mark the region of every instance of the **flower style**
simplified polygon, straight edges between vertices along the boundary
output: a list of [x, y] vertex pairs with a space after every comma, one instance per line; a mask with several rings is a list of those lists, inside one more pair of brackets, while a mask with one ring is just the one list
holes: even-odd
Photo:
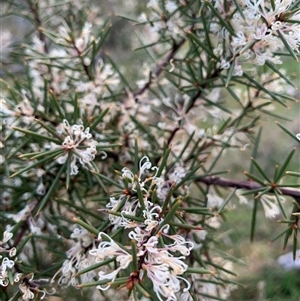
[[[89, 233], [85, 229], [81, 228], [75, 228], [72, 233], [70, 237], [74, 241], [71, 241], [72, 247], [66, 252], [67, 258], [63, 263], [62, 267], [60, 268], [52, 278], [51, 282], [54, 282], [54, 280], [58, 274], [62, 274], [61, 275], [58, 280], [58, 285], [65, 287], [71, 286], [69, 285], [75, 286], [78, 284], [77, 273], [82, 270], [86, 268], [94, 263], [94, 257], [90, 256], [86, 251], [86, 249], [94, 245], [93, 239]], [[80, 276], [80, 282], [85, 283], [93, 280], [96, 274], [93, 270]]]
[[[132, 171], [125, 167], [122, 170], [122, 178], [125, 182], [125, 186], [128, 186], [119, 197], [120, 198], [111, 197], [109, 202], [106, 206], [111, 212], [109, 218], [115, 228], [122, 227], [127, 228], [146, 227], [146, 232], [149, 232], [158, 225], [158, 212], [161, 212], [161, 208], [152, 204], [149, 200], [150, 192], [153, 186], [162, 181], [162, 179], [158, 178], [156, 175], [158, 168], [152, 165], [147, 156], [144, 156], [139, 163], [139, 175], [134, 175]], [[143, 224], [136, 222], [125, 217], [125, 215], [129, 215], [134, 216], [141, 205], [140, 201], [136, 194], [139, 189], [143, 196], [143, 216], [145, 220]], [[149, 170], [155, 171], [154, 175], [149, 176]], [[112, 213], [120, 210], [121, 216]], [[125, 192], [129, 189], [132, 192]]]
[[34, 299], [35, 295], [34, 294], [30, 289], [30, 287], [23, 283], [22, 282], [19, 286], [19, 288], [22, 294], [23, 294], [22, 297], [23, 300], [27, 300]]
[[147, 176], [149, 170], [154, 170], [158, 171], [158, 168], [155, 166], [152, 167], [152, 164], [147, 156], [145, 156], [140, 160], [139, 165], [139, 174], [137, 178], [137, 181], [133, 173], [128, 168], [124, 167], [122, 170], [122, 178], [126, 180], [126, 178], [130, 180], [132, 187], [130, 188], [134, 191], [136, 191], [138, 186], [139, 186], [141, 190], [146, 191], [145, 184], [151, 180], [151, 184], [149, 189], [148, 190], [155, 184], [156, 178], [157, 180], [156, 173], [154, 176], [148, 177], [145, 180], [144, 177]]
[[15, 281], [19, 282], [20, 280], [19, 288], [22, 294], [22, 300], [27, 300], [34, 299], [39, 293], [42, 294], [39, 298], [39, 300], [43, 300], [45, 298], [46, 294], [51, 294], [55, 293], [55, 289], [53, 287], [52, 292], [49, 292], [39, 288], [40, 284], [42, 283], [44, 284], [48, 282], [48, 279], [41, 279], [35, 280], [34, 278], [34, 274], [32, 273], [28, 275], [21, 278], [22, 274], [18, 274], [16, 278], [15, 276]]
[[[106, 233], [100, 232], [97, 239], [102, 240], [104, 236], [109, 241], [101, 241], [97, 248], [95, 248], [89, 251], [89, 255], [95, 256], [95, 263], [102, 262], [107, 258], [115, 258], [118, 263], [119, 263], [119, 267], [113, 271], [108, 273], [102, 271], [98, 272], [99, 280], [107, 280], [113, 282], [121, 269], [126, 269], [132, 260], [132, 255], [117, 245]], [[100, 284], [96, 287], [101, 290], [106, 290], [111, 286], [108, 283], [107, 286], [103, 287]]]
[[[185, 292], [189, 290], [190, 286], [188, 281], [178, 275], [182, 275], [186, 271], [188, 266], [181, 260], [190, 254], [190, 252], [194, 245], [192, 242], [186, 240], [179, 235], [169, 235], [167, 234], [169, 228], [168, 224], [160, 234], [173, 240], [175, 243], [162, 247], [158, 247], [158, 237], [154, 236], [150, 237], [147, 242], [142, 245], [142, 251], [138, 254], [145, 256], [145, 259], [142, 267], [147, 273], [148, 278], [152, 281], [154, 291], [156, 292], [158, 298], [162, 301], [164, 296], [169, 300], [177, 300], [176, 294], [181, 290], [180, 284], [180, 280], [183, 280], [187, 286], [183, 291]], [[171, 253], [178, 252], [184, 256], [176, 256]]]
[[12, 269], [15, 265], [15, 261], [10, 259], [10, 258], [15, 256], [16, 254], [16, 249], [15, 247], [9, 248], [7, 244], [8, 241], [13, 237], [13, 233], [9, 231], [4, 231], [2, 241], [0, 241], [0, 252], [3, 253], [8, 253], [8, 257], [4, 257], [0, 254], [0, 264], [1, 262], [0, 269], [0, 285], [3, 286], [7, 286], [9, 283], [9, 272], [10, 274]]
[[9, 259], [8, 257], [4, 257], [3, 260], [1, 254], [0, 256], [0, 260], [2, 259], [1, 265], [0, 268], [0, 285], [3, 286], [7, 286], [9, 283], [9, 275], [8, 271], [14, 267], [14, 261]]
[[64, 164], [66, 161], [71, 151], [71, 163], [70, 175], [76, 175], [78, 172], [78, 166], [76, 165], [77, 159], [81, 165], [85, 166], [86, 164], [90, 166], [90, 162], [94, 160], [97, 152], [96, 147], [96, 141], [92, 140], [92, 136], [89, 132], [89, 126], [85, 130], [83, 125], [81, 123], [70, 126], [67, 120], [63, 120], [63, 125], [65, 132], [69, 135], [65, 137], [65, 138], [62, 144], [61, 148], [65, 150], [65, 154], [57, 158], [56, 161], [60, 164]]

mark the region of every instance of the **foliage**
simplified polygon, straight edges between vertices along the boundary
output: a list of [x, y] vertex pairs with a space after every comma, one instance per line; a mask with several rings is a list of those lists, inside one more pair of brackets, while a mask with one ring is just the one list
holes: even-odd
[[[92, 300], [226, 300], [239, 284], [235, 278], [235, 269], [238, 259], [223, 251], [220, 237], [227, 210], [239, 210], [242, 203], [249, 207], [252, 215], [250, 228], [251, 240], [255, 234], [258, 211], [262, 210], [267, 218], [280, 217], [280, 222], [287, 226], [276, 238], [283, 238], [284, 249], [290, 243], [296, 256], [300, 208], [299, 171], [290, 164], [294, 156], [299, 156], [299, 134], [288, 128], [281, 121], [276, 124], [289, 138], [290, 150], [271, 172], [265, 170], [258, 157], [265, 116], [286, 120], [286, 112], [277, 113], [277, 107], [287, 108], [297, 97], [293, 76], [278, 66], [289, 56], [298, 64], [300, 38], [299, 1], [287, 0], [265, 2], [260, 0], [208, 1], [165, 1], [151, 0], [135, 8], [120, 6], [123, 23], [130, 22], [136, 34], [125, 30], [124, 45], [130, 40], [134, 44], [138, 65], [134, 66], [108, 52], [111, 41], [109, 37], [115, 18], [109, 18], [97, 1], [5, 0], [1, 5], [3, 20], [22, 20], [26, 33], [23, 39], [13, 39], [8, 29], [2, 29], [1, 132], [1, 220], [0, 267], [1, 300], [39, 300], [49, 295], [65, 296], [70, 286], [83, 291]], [[233, 174], [229, 172], [241, 152], [245, 152], [250, 160], [242, 160]], [[287, 196], [293, 201], [284, 204]]]

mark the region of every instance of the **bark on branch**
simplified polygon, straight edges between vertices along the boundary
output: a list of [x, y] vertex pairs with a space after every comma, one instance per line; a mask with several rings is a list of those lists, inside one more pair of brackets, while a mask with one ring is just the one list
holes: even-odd
[[[265, 187], [260, 184], [253, 181], [244, 181], [232, 180], [224, 178], [218, 177], [202, 177], [197, 179], [198, 182], [204, 183], [208, 185], [217, 185], [223, 187], [231, 187], [249, 190], [257, 189]], [[284, 195], [293, 197], [300, 205], [300, 189], [293, 188], [287, 187], [277, 187], [281, 192]]]

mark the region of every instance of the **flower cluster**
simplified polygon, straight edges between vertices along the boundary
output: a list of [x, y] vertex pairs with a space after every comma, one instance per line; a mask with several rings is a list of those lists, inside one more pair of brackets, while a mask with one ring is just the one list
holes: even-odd
[[[172, 184], [177, 184], [186, 174], [185, 169], [180, 165], [175, 166], [168, 174], [168, 181], [162, 178], [157, 176], [158, 167], [152, 165], [152, 164], [146, 156], [139, 161], [139, 174], [135, 175], [132, 171], [125, 167], [122, 170], [122, 178], [124, 182], [125, 188], [122, 194], [117, 197], [110, 197], [110, 201], [106, 207], [110, 209], [111, 214], [108, 216], [117, 229], [120, 226], [126, 228], [133, 228], [140, 224], [133, 220], [126, 218], [126, 216], [134, 216], [137, 212], [138, 209], [142, 207], [144, 222], [149, 232], [158, 225], [161, 211], [162, 210], [160, 204], [164, 201], [170, 189]], [[159, 204], [155, 204], [150, 201], [153, 188], [156, 188], [156, 195], [161, 203]], [[142, 201], [138, 197], [138, 192], [142, 192]], [[149, 170], [156, 172], [153, 176], [149, 174]], [[116, 211], [121, 211], [121, 215], [114, 215]]]
[[[258, 0], [250, 1], [243, 0], [239, 1], [240, 10], [235, 7], [232, 3], [228, 8], [227, 12], [222, 1], [215, 1], [215, 7], [225, 20], [227, 15], [233, 14], [232, 25], [236, 34], [232, 39], [229, 46], [232, 53], [236, 56], [234, 70], [235, 75], [243, 75], [243, 70], [242, 63], [245, 61], [254, 63], [256, 65], [264, 65], [266, 61], [276, 64], [282, 64], [280, 57], [274, 54], [287, 47], [283, 42], [283, 38], [291, 49], [299, 52], [300, 40], [300, 24], [290, 22], [299, 20], [300, 15], [299, 11], [289, 13], [289, 9], [295, 1], [291, 0], [282, 0], [274, 1], [274, 6], [269, 1]], [[231, 63], [226, 61], [226, 53], [223, 53], [222, 46], [223, 41], [230, 41], [229, 34], [225, 29], [221, 30], [221, 25], [213, 22], [212, 21], [211, 30], [219, 35], [220, 43], [213, 52], [223, 58], [221, 65], [221, 69], [228, 69]]]
[[[81, 228], [75, 228], [72, 233], [70, 237], [71, 248], [66, 252], [67, 259], [63, 262], [62, 266], [56, 273], [53, 277], [51, 282], [54, 282], [54, 280], [58, 274], [62, 275], [58, 278], [58, 284], [63, 287], [71, 286], [76, 286], [79, 282], [78, 278], [77, 273], [93, 264], [95, 262], [93, 257], [88, 255], [90, 254], [86, 250], [94, 245], [94, 241], [91, 235], [85, 229]], [[86, 273], [79, 277], [81, 283], [85, 283], [93, 280], [96, 274], [94, 271], [89, 271], [91, 272]]]
[[[90, 250], [89, 253], [96, 257], [95, 262], [102, 262], [107, 259], [115, 258], [118, 265], [117, 269], [105, 271], [101, 270], [98, 275], [100, 281], [106, 279], [110, 283], [114, 281], [121, 270], [125, 270], [134, 259], [138, 268], [136, 281], [141, 282], [144, 278], [144, 273], [150, 279], [154, 290], [160, 300], [177, 300], [176, 294], [181, 291], [181, 280], [186, 283], [186, 287], [185, 291], [189, 289], [190, 285], [181, 275], [187, 270], [187, 265], [184, 260], [190, 253], [194, 245], [193, 242], [187, 240], [179, 234], [173, 234], [169, 224], [164, 222], [165, 214], [160, 203], [154, 203], [150, 201], [154, 198], [155, 189], [161, 185], [167, 187], [165, 182], [161, 178], [157, 176], [158, 168], [152, 165], [147, 157], [143, 157], [140, 161], [139, 168], [139, 173], [135, 175], [132, 171], [127, 168], [123, 168], [122, 173], [122, 178], [126, 186], [122, 195], [117, 199], [112, 197], [106, 208], [110, 208], [110, 220], [115, 228], [134, 228], [128, 234], [128, 238], [135, 242], [135, 245], [138, 251], [135, 259], [131, 254], [133, 251], [127, 248], [122, 248], [112, 239], [107, 234], [100, 232], [97, 238], [101, 241], [97, 248]], [[170, 174], [170, 182], [177, 183], [184, 177], [185, 171], [181, 166], [177, 166]], [[98, 285], [98, 289], [106, 290], [111, 286], [108, 282], [105, 286]], [[149, 171], [156, 172], [150, 176]]]
[[[186, 241], [181, 235], [169, 235], [169, 224], [160, 232], [162, 238], [166, 238], [174, 242], [170, 244], [166, 244], [162, 247], [159, 247], [159, 235], [148, 238], [137, 237], [138, 241], [138, 246], [140, 250], [138, 254], [144, 258], [144, 262], [142, 265], [142, 269], [146, 272], [148, 277], [152, 282], [154, 291], [156, 292], [157, 296], [161, 301], [165, 298], [168, 300], [178, 300], [176, 294], [181, 291], [180, 279], [186, 283], [186, 288], [182, 289], [184, 293], [190, 289], [190, 283], [185, 278], [180, 276], [187, 270], [188, 266], [183, 261], [186, 257], [190, 255], [190, 252], [194, 245], [191, 241]], [[175, 256], [175, 254], [180, 252], [181, 256]]]
[[[98, 240], [102, 240], [104, 236], [107, 241], [101, 241], [97, 248], [95, 248], [89, 251], [90, 255], [95, 256], [95, 263], [103, 262], [106, 258], [110, 259], [114, 257], [119, 266], [115, 269], [111, 271], [107, 272], [102, 270], [98, 273], [99, 281], [103, 280], [107, 280], [107, 282], [113, 282], [117, 276], [120, 271], [127, 268], [132, 261], [132, 257], [130, 253], [123, 248], [122, 248], [107, 235], [104, 233], [100, 232], [98, 236]], [[111, 286], [108, 284], [104, 287], [98, 284], [97, 288], [101, 290], [106, 290]]]
[[[142, 13], [139, 18], [139, 22], [144, 22], [148, 20], [151, 20], [150, 34], [171, 34], [172, 38], [176, 39], [184, 33], [183, 29], [184, 25], [185, 25], [180, 13], [178, 10], [179, 6], [175, 1], [170, 1], [170, 0], [163, 2], [163, 6], [158, 0], [148, 0], [147, 6], [151, 11], [147, 17], [147, 13]], [[168, 11], [166, 16], [165, 11]]]
[[[35, 298], [35, 294], [42, 293], [40, 300], [44, 299], [47, 292], [39, 289], [39, 284], [35, 283], [35, 284], [31, 286], [33, 283], [34, 274], [32, 273], [29, 278], [23, 274], [18, 272], [18, 269], [15, 269], [16, 262], [18, 258], [16, 256], [17, 251], [15, 247], [8, 247], [8, 243], [11, 239], [14, 234], [8, 231], [3, 231], [3, 238], [0, 242], [0, 253], [5, 253], [9, 256], [2, 257], [4, 256], [0, 255], [0, 286], [5, 287], [14, 285], [14, 283], [19, 283], [18, 287], [22, 295], [22, 300], [29, 300]], [[47, 280], [42, 280], [46, 283]]]
[[76, 165], [77, 159], [81, 165], [89, 165], [91, 161], [93, 161], [97, 152], [96, 147], [96, 141], [92, 140], [92, 136], [89, 132], [89, 126], [85, 130], [83, 124], [75, 124], [70, 126], [67, 120], [63, 120], [63, 126], [64, 132], [68, 134], [64, 139], [61, 148], [65, 150], [64, 155], [60, 156], [55, 160], [60, 164], [64, 164], [69, 156], [71, 155], [70, 164], [70, 175], [76, 175], [78, 172], [78, 166]]
[[1, 264], [0, 269], [0, 285], [6, 287], [9, 283], [9, 271], [11, 271], [15, 264], [14, 260], [9, 259], [17, 254], [16, 253], [16, 248], [7, 248], [6, 245], [9, 240], [13, 237], [13, 233], [4, 230], [2, 242], [1, 240], [0, 243], [0, 253], [8, 253], [8, 258], [7, 256], [3, 257], [4, 256], [0, 255]]

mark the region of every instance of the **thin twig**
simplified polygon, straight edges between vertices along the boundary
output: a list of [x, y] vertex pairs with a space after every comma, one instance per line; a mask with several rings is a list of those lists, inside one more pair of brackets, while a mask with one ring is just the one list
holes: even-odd
[[162, 72], [164, 68], [170, 61], [185, 42], [186, 41], [186, 37], [176, 43], [175, 42], [170, 52], [166, 58], [165, 57], [164, 61], [158, 64], [156, 70], [152, 76], [151, 77], [149, 81], [145, 83], [143, 87], [138, 90], [138, 91], [134, 93], [134, 98], [136, 99], [138, 96], [143, 94], [146, 90], [150, 88], [151, 84], [153, 83], [153, 79], [157, 78]]
[[46, 37], [44, 33], [43, 32], [42, 26], [42, 22], [39, 15], [37, 8], [32, 4], [30, 0], [27, 1], [27, 2], [36, 22], [38, 33], [39, 31], [39, 38], [40, 40], [43, 44], [45, 53], [49, 53], [49, 50], [46, 41]]
[[[218, 177], [214, 177], [208, 176], [210, 177], [201, 177], [197, 178], [197, 181], [200, 182], [204, 183], [208, 185], [215, 185], [223, 187], [231, 187], [249, 190], [250, 190], [262, 188], [265, 187], [256, 182], [252, 181], [244, 181], [232, 180], [224, 178]], [[298, 189], [287, 187], [277, 187], [277, 189], [279, 189], [283, 195], [290, 196], [294, 198], [300, 205], [300, 189]]]

